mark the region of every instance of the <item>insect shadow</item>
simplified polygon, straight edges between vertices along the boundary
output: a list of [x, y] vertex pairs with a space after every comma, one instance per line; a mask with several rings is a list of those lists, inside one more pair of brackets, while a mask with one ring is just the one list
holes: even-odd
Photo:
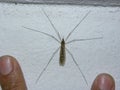
[[91, 11], [87, 12], [85, 15], [78, 23], [71, 31], [72, 32], [69, 32], [66, 38], [61, 38], [60, 34], [59, 33], [55, 27], [51, 20], [45, 11], [42, 9], [43, 12], [46, 17], [53, 28], [57, 35], [57, 38], [52, 35], [49, 34], [38, 30], [33, 29], [26, 27], [23, 26], [23, 28], [33, 31], [38, 32], [52, 38], [60, 44], [60, 48], [59, 46], [54, 52], [46, 65], [42, 71], [39, 75], [36, 81], [36, 84], [38, 82], [40, 78], [43, 74], [44, 72], [47, 68], [50, 63], [55, 55], [58, 51], [60, 49], [59, 64], [60, 66], [64, 66], [65, 65], [66, 57], [66, 50], [68, 52], [72, 59], [74, 63], [78, 69], [82, 76], [86, 84], [88, 85], [88, 83], [85, 76], [82, 71], [75, 59], [71, 52], [65, 47], [67, 43], [68, 44], [78, 41], [84, 41], [91, 40], [102, 39], [103, 37], [88, 38], [86, 39], [75, 39], [68, 41], [68, 39], [71, 35], [76, 29], [84, 20], [89, 14]]

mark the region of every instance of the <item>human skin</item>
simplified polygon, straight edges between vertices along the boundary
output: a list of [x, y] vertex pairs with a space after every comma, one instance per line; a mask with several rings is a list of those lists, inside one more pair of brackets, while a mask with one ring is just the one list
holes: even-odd
[[[27, 88], [25, 80], [20, 66], [18, 62], [14, 57], [7, 55], [3, 56], [1, 56], [0, 59], [0, 83], [2, 90], [27, 90]], [[106, 73], [102, 73], [98, 75], [93, 82], [92, 87], [91, 85], [91, 90], [115, 90], [115, 82], [112, 76]]]

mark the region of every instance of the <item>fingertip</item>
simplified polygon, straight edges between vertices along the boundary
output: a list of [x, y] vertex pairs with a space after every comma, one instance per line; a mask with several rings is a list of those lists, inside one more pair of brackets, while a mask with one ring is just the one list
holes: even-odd
[[17, 60], [13, 57], [8, 55], [3, 55], [5, 56], [0, 57], [0, 82], [2, 89], [3, 90], [27, 90], [26, 84], [24, 79], [22, 71]]
[[91, 90], [115, 90], [115, 82], [112, 76], [106, 73], [102, 73], [98, 75], [95, 79], [92, 85]]
[[8, 56], [4, 56], [0, 57], [0, 74], [1, 76], [9, 74], [11, 71], [12, 73], [13, 68], [14, 64], [13, 66], [12, 59], [13, 61], [12, 57]]

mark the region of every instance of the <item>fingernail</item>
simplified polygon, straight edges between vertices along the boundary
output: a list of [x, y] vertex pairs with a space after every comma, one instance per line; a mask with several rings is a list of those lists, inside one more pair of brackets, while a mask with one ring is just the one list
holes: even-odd
[[112, 81], [111, 82], [112, 78], [109, 77], [111, 76], [103, 75], [101, 77], [97, 79], [97, 82], [99, 90], [114, 90], [114, 85]]
[[9, 74], [12, 70], [13, 67], [11, 62], [10, 57], [6, 57], [2, 56], [4, 57], [0, 57], [0, 75], [5, 75]]

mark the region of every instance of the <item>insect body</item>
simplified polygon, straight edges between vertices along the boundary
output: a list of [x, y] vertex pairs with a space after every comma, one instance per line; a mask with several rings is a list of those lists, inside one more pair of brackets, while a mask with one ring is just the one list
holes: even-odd
[[50, 19], [49, 17], [43, 9], [43, 12], [47, 18], [51, 25], [55, 31], [58, 37], [58, 39], [51, 35], [47, 33], [37, 30], [22, 26], [25, 28], [32, 31], [38, 32], [52, 38], [59, 43], [60, 43], [61, 46], [55, 50], [55, 51], [52, 55], [50, 59], [40, 74], [36, 81], [36, 84], [44, 72], [47, 68], [53, 58], [60, 48], [60, 50], [59, 65], [62, 66], [66, 65], [65, 64], [66, 56], [66, 51], [69, 53], [73, 61], [82, 75], [84, 80], [85, 80], [86, 84], [88, 85], [87, 81], [85, 77], [85, 76], [80, 68], [71, 52], [65, 47], [67, 44], [78, 41], [92, 40], [97, 39], [101, 39], [102, 37], [93, 38], [83, 39], [74, 39], [70, 41], [67, 41], [68, 39], [74, 31], [80, 24], [88, 15], [90, 12], [90, 10], [82, 19], [81, 21], [80, 19], [80, 21], [71, 31], [64, 40], [64, 38], [62, 38], [62, 41], [59, 33], [58, 31], [57, 31], [54, 25]]
[[62, 39], [60, 49], [60, 57], [59, 62], [60, 66], [64, 66], [65, 64], [66, 56], [65, 47], [65, 43], [64, 39]]

